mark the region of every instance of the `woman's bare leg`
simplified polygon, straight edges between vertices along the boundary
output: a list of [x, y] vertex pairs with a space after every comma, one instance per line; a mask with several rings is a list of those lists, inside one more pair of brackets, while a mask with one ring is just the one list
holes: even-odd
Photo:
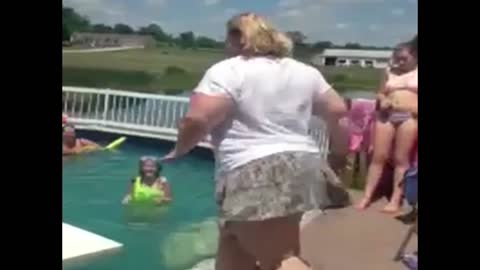
[[371, 163], [368, 169], [366, 185], [363, 198], [359, 202], [355, 207], [362, 210], [368, 207], [373, 197], [375, 191], [377, 187], [381, 176], [386, 162], [389, 157], [390, 152], [395, 133], [395, 127], [389, 122], [376, 121], [374, 129], [373, 144], [373, 155]]
[[410, 155], [417, 137], [418, 127], [418, 122], [414, 119], [409, 119], [398, 126], [395, 133], [395, 138], [394, 161], [395, 165], [394, 176], [394, 184], [393, 193], [389, 203], [385, 207], [383, 210], [385, 212], [392, 213], [399, 212], [403, 196], [403, 190], [401, 186], [406, 170], [410, 167]]
[[216, 259], [215, 266], [215, 270], [254, 270], [258, 269], [255, 258], [242, 248], [237, 237], [235, 235], [231, 234], [224, 228], [220, 226], [219, 240], [219, 244]]
[[[296, 214], [289, 216], [269, 219], [262, 221], [257, 221], [235, 222], [229, 229], [237, 238], [242, 248], [254, 256], [258, 262], [260, 270], [274, 270], [279, 268], [284, 260], [291, 257], [299, 257], [300, 249], [300, 222], [302, 215]], [[310, 269], [306, 265], [305, 269]]]

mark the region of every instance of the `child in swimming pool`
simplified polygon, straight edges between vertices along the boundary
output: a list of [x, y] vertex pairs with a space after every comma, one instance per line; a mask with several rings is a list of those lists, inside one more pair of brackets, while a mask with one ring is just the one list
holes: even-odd
[[129, 202], [152, 201], [156, 204], [160, 204], [171, 201], [171, 196], [170, 187], [166, 178], [161, 175], [162, 167], [158, 160], [154, 157], [149, 157], [145, 156], [140, 159], [139, 164], [139, 176], [138, 176], [131, 180], [127, 193], [122, 201], [122, 204], [128, 204]]

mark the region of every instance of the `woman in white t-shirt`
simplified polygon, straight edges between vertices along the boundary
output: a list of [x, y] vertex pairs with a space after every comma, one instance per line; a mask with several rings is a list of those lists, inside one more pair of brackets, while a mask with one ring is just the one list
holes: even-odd
[[212, 135], [216, 164], [216, 199], [219, 211], [220, 229], [220, 240], [216, 263], [216, 270], [237, 269], [242, 270], [257, 269], [257, 261], [260, 268], [265, 270], [276, 269], [286, 256], [299, 255], [299, 224], [303, 213], [311, 210], [328, 208], [334, 202], [330, 188], [336, 179], [329, 166], [319, 153], [319, 149], [308, 133], [309, 125], [312, 114], [323, 117], [328, 123], [331, 134], [332, 154], [345, 154], [347, 149], [346, 139], [338, 125], [338, 120], [346, 111], [345, 103], [326, 81], [318, 70], [288, 57], [291, 53], [292, 43], [288, 37], [272, 28], [263, 18], [251, 13], [237, 15], [228, 21], [226, 47], [230, 57], [210, 67], [194, 91], [187, 114], [180, 123], [177, 143], [173, 151], [164, 157], [164, 161], [174, 159], [187, 153], [208, 134]]

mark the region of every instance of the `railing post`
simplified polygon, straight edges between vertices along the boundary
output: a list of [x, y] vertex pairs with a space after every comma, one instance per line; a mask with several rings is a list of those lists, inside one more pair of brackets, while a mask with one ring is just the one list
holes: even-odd
[[109, 102], [109, 95], [110, 97], [109, 89], [105, 89], [104, 92], [105, 92], [104, 97], [104, 105], [103, 116], [103, 120], [104, 126], [106, 125], [107, 117]]

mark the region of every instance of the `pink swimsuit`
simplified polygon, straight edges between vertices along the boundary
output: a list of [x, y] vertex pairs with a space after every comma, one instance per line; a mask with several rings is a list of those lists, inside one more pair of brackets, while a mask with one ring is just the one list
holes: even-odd
[[350, 152], [357, 152], [363, 149], [368, 149], [370, 142], [370, 135], [371, 125], [373, 120], [373, 116], [375, 111], [375, 100], [361, 99], [352, 99], [351, 102], [351, 107], [348, 113], [346, 118], [344, 120], [344, 124], [347, 128], [350, 134], [349, 139], [349, 148]]

